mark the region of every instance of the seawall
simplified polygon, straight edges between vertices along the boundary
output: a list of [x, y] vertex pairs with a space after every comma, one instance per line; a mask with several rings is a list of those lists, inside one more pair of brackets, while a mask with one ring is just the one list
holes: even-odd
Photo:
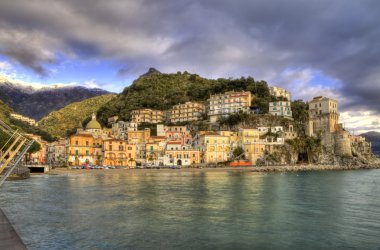
[[26, 247], [17, 233], [0, 207], [0, 249], [15, 250], [23, 250], [27, 249]]

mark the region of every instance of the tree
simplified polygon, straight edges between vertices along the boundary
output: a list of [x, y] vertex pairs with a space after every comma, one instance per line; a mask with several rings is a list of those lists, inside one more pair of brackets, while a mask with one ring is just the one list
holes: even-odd
[[286, 140], [286, 144], [290, 145], [290, 147], [293, 151], [296, 154], [305, 156], [308, 163], [314, 163], [314, 158], [321, 152], [323, 148], [322, 147], [321, 140], [318, 138], [312, 137], [308, 137], [304, 136], [306, 137], [299, 137], [294, 139], [288, 140]]
[[41, 146], [38, 142], [34, 141], [30, 148], [29, 147], [28, 153], [32, 154], [41, 150]]
[[242, 155], [243, 153], [244, 155], [244, 151], [242, 147], [238, 147], [234, 149], [233, 154], [235, 158]]
[[294, 100], [291, 105], [293, 117], [294, 118], [295, 128], [299, 135], [305, 135], [305, 125], [307, 122], [309, 117], [308, 112], [308, 107], [307, 103], [306, 103], [301, 100]]

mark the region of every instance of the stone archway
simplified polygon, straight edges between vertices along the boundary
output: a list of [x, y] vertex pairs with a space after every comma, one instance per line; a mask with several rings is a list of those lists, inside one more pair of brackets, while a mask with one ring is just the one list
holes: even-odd
[[181, 166], [182, 164], [182, 160], [178, 159], [177, 161], [177, 165]]

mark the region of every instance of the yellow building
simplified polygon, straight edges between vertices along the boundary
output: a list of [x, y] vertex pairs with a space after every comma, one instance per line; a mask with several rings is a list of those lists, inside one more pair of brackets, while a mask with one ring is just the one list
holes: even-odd
[[244, 143], [244, 150], [246, 159], [250, 161], [252, 164], [256, 164], [257, 160], [264, 156], [265, 152], [266, 146], [263, 142], [257, 142], [253, 143]]
[[258, 129], [250, 128], [240, 128], [238, 132], [238, 137], [239, 143], [237, 143], [241, 146], [248, 143], [255, 143], [260, 141], [260, 132]]
[[92, 164], [101, 165], [102, 157], [102, 145], [101, 140], [97, 140], [90, 134], [76, 134], [71, 136], [70, 135], [68, 146], [68, 161], [69, 165], [73, 165]]
[[270, 95], [274, 96], [278, 98], [285, 98], [289, 101], [291, 101], [291, 96], [290, 92], [289, 92], [282, 88], [274, 86], [273, 86], [269, 87], [269, 89]]
[[238, 132], [232, 131], [219, 131], [219, 133], [220, 135], [229, 137], [230, 144], [231, 148], [231, 150], [233, 150], [237, 147], [239, 146], [239, 137]]
[[174, 123], [176, 122], [193, 121], [200, 120], [202, 119], [202, 115], [205, 111], [205, 107], [203, 104], [195, 102], [187, 102], [183, 104], [174, 105], [171, 111], [170, 121]]
[[150, 136], [150, 130], [151, 129], [147, 128], [143, 130], [133, 131], [128, 131], [128, 144], [140, 144], [145, 143], [149, 140]]
[[[245, 158], [254, 164], [256, 163], [257, 159], [261, 157], [264, 154], [265, 150], [265, 146], [262, 141], [261, 143], [260, 136], [260, 132], [258, 129], [254, 128], [240, 128], [238, 132], [230, 132], [230, 142], [235, 141], [235, 142], [231, 144], [234, 145], [233, 148], [240, 147], [242, 148], [244, 152]], [[229, 130], [222, 133], [224, 135], [228, 135]]]
[[309, 112], [308, 135], [310, 136], [314, 136], [320, 133], [328, 132], [333, 133], [337, 131], [338, 129], [339, 114], [338, 111], [338, 103], [336, 100], [320, 96], [313, 98], [313, 100], [309, 102]]
[[144, 123], [151, 123], [155, 124], [164, 122], [164, 120], [165, 116], [163, 111], [151, 109], [138, 109], [140, 110], [135, 110], [131, 112], [132, 118], [132, 122], [139, 124]]
[[82, 128], [78, 129], [76, 134], [70, 136], [68, 142], [68, 161], [69, 165], [75, 165], [90, 164], [101, 165], [103, 160], [102, 143], [102, 137], [104, 136], [102, 128], [100, 124], [96, 119], [95, 114], [92, 114], [92, 119], [86, 126], [85, 130], [81, 129]]
[[229, 160], [231, 154], [230, 137], [228, 136], [223, 136], [217, 133], [211, 132], [206, 132], [208, 133], [201, 134], [200, 137], [200, 147], [203, 155], [201, 160], [205, 163], [213, 163], [224, 162], [228, 160]]
[[237, 92], [233, 91], [229, 91], [222, 94], [211, 95], [208, 101], [209, 107], [208, 114], [211, 122], [215, 122], [221, 117], [225, 117], [234, 113], [243, 112], [249, 112], [251, 104], [252, 99], [251, 92], [247, 91]]
[[104, 157], [103, 164], [107, 166], [122, 166], [135, 167], [136, 165], [136, 145], [129, 144], [125, 141], [116, 139], [108, 139], [103, 141], [103, 145]]

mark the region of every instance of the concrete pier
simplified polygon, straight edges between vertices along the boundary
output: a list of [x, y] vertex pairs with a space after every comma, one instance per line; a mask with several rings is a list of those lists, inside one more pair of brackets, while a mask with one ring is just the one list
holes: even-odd
[[17, 233], [12, 226], [2, 210], [0, 209], [0, 249], [15, 250], [23, 250], [27, 249], [26, 247]]

